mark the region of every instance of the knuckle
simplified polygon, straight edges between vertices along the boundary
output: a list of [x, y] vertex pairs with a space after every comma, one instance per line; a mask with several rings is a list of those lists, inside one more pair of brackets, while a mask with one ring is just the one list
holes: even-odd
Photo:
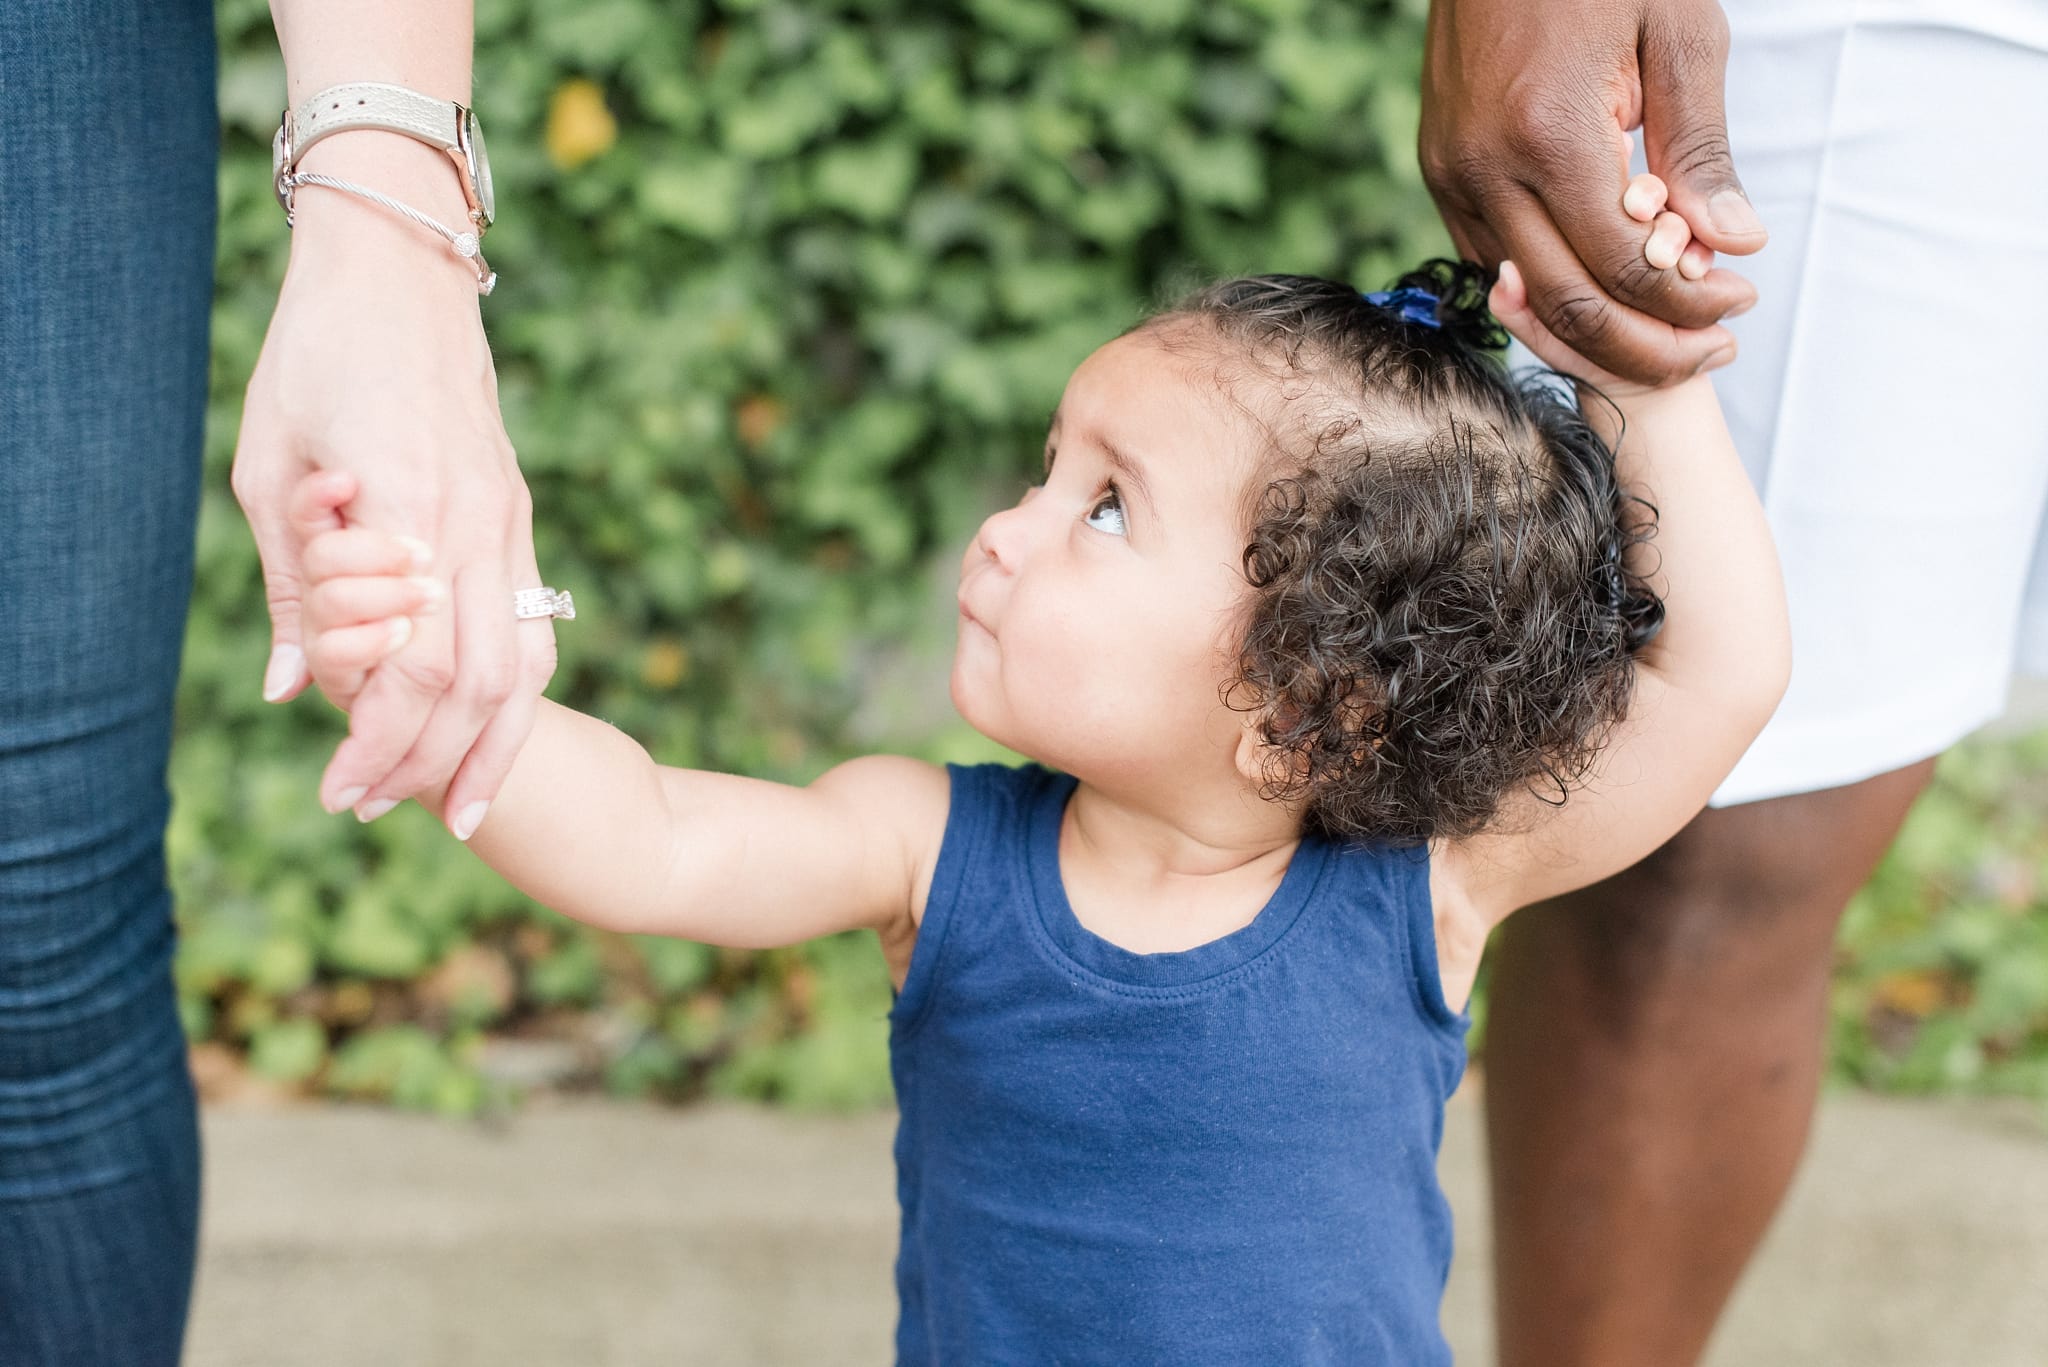
[[1556, 86], [1519, 84], [1510, 92], [1504, 113], [1506, 137], [1516, 158], [1548, 173], [1582, 174], [1589, 163], [1589, 147], [1597, 143], [1603, 146], [1614, 136], [1599, 128], [1599, 115], [1589, 119], [1585, 103], [1568, 88], [1560, 89]]
[[445, 694], [455, 682], [455, 672], [452, 662], [441, 654], [421, 654], [416, 658], [408, 653], [401, 653], [391, 661], [391, 666], [419, 691], [436, 696]]
[[1630, 238], [1625, 247], [1618, 249], [1603, 264], [1600, 274], [1601, 285], [1615, 297], [1640, 307], [1654, 304], [1668, 295], [1669, 283], [1666, 272], [1650, 265], [1645, 254], [1645, 244]]
[[1447, 210], [1475, 218], [1486, 218], [1488, 206], [1499, 198], [1500, 192], [1511, 180], [1504, 157], [1485, 149], [1470, 147], [1454, 151], [1452, 160], [1443, 164], [1439, 179], [1427, 182], [1436, 202]]
[[1473, 159], [1466, 149], [1450, 141], [1424, 137], [1418, 141], [1418, 159], [1420, 171], [1426, 186], [1439, 197], [1461, 195], [1465, 192]]
[[520, 666], [516, 660], [509, 658], [495, 658], [477, 664], [464, 681], [463, 692], [466, 699], [482, 707], [494, 709], [511, 695], [520, 678]]
[[535, 691], [543, 690], [552, 679], [558, 667], [558, 650], [551, 636], [544, 646], [528, 653], [521, 659], [520, 674], [526, 687]]
[[266, 567], [263, 574], [265, 598], [273, 613], [297, 609], [302, 605], [304, 596], [298, 576]]
[[1733, 158], [1729, 138], [1723, 126], [1717, 123], [1700, 123], [1685, 130], [1667, 144], [1667, 174], [1672, 178], [1690, 180], [1703, 172], [1724, 172], [1733, 167]]
[[1601, 348], [1613, 332], [1616, 323], [1615, 306], [1610, 300], [1583, 292], [1558, 299], [1550, 307], [1545, 322], [1555, 336], [1572, 349], [1585, 352]]
[[514, 527], [525, 527], [530, 525], [534, 506], [531, 491], [523, 480], [515, 479], [507, 496], [507, 515]]

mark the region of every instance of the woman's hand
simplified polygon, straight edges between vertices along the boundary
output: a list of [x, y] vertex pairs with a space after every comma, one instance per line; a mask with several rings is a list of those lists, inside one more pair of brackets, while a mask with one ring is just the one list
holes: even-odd
[[[480, 322], [474, 275], [440, 240], [380, 208], [332, 191], [300, 189], [291, 265], [248, 389], [232, 484], [256, 536], [273, 624], [273, 651], [263, 691], [272, 702], [295, 696], [307, 680], [301, 622], [307, 574], [287, 510], [293, 486], [314, 469], [352, 476], [351, 521], [433, 547], [430, 574], [450, 586], [446, 609], [419, 617], [409, 643], [370, 675], [352, 701], [351, 728], [321, 779], [323, 805], [372, 815], [433, 785], [449, 783], [451, 830], [464, 837], [498, 791], [527, 733], [556, 659], [551, 621], [513, 619], [512, 591], [541, 583], [532, 548], [530, 501], [499, 415], [494, 368]], [[411, 183], [396, 174], [373, 183], [446, 222], [459, 222], [462, 208], [444, 158], [407, 139], [397, 140], [428, 157]], [[396, 135], [348, 133], [331, 138], [312, 152], [336, 157], [347, 140]]]

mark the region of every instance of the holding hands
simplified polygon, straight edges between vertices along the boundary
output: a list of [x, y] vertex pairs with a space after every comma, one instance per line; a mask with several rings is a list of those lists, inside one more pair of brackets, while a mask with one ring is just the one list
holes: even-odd
[[[1497, 279], [1487, 305], [1502, 325], [1548, 367], [1594, 385], [1609, 399], [1635, 398], [1659, 386], [1600, 365], [1557, 336], [1532, 304], [1529, 284], [1514, 260], [1500, 262]], [[1693, 236], [1686, 218], [1668, 209], [1669, 191], [1661, 178], [1648, 172], [1630, 179], [1620, 203], [1628, 217], [1651, 228], [1641, 247], [1642, 263], [1654, 272], [1672, 272], [1684, 278], [1699, 278], [1708, 270], [1711, 254]], [[1735, 356], [1732, 343], [1707, 357], [1697, 373], [1705, 373], [1728, 363]]]
[[[304, 592], [298, 608], [298, 624], [310, 677], [332, 703], [353, 715], [368, 702], [378, 668], [405, 650], [424, 629], [444, 625], [452, 599], [446, 580], [434, 573], [434, 551], [414, 537], [377, 531], [346, 521], [341, 510], [359, 497], [359, 481], [344, 471], [314, 471], [301, 478], [289, 493], [287, 516], [292, 547], [304, 574]], [[479, 824], [495, 792], [457, 796], [446, 778], [426, 780], [421, 789], [438, 792], [452, 833], [465, 841]], [[352, 805], [360, 820], [374, 820], [413, 792], [358, 797]], [[512, 621], [508, 598], [476, 606]], [[519, 630], [547, 631], [549, 623], [513, 622]], [[504, 758], [506, 770], [519, 751], [516, 743]]]
[[[1552, 336], [1613, 375], [1649, 384], [1677, 381], [1733, 357], [1734, 338], [1719, 322], [1751, 306], [1756, 290], [1736, 273], [1712, 267], [1713, 253], [1751, 254], [1768, 236], [1742, 190], [1730, 153], [1723, 106], [1729, 25], [1716, 0], [1433, 0], [1426, 38], [1419, 154], [1425, 179], [1461, 256], [1489, 266], [1515, 261], [1534, 313]], [[1666, 188], [1651, 207], [1640, 195], [1619, 213], [1610, 188], [1626, 175], [1631, 130], [1641, 126], [1648, 166]], [[1646, 254], [1630, 220], [1651, 221], [1669, 202], [1670, 215], [1698, 242], [1690, 251], [1662, 221]]]

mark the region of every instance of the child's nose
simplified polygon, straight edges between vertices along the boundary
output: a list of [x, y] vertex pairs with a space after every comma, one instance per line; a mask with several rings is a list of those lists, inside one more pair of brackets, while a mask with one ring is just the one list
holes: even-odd
[[984, 521], [976, 538], [977, 550], [1001, 566], [1013, 572], [1020, 567], [1027, 549], [1030, 518], [1026, 508], [1031, 498], [1028, 494], [1025, 500], [1013, 507], [991, 515]]

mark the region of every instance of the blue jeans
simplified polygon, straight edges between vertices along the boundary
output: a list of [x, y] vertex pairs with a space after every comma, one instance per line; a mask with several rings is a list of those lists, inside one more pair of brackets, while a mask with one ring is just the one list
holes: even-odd
[[190, 586], [207, 373], [217, 151], [212, 0], [0, 0], [0, 1366], [168, 1367], [179, 1359], [195, 1256], [199, 1179], [197, 1116], [170, 974], [174, 935], [162, 848], [173, 699]]

